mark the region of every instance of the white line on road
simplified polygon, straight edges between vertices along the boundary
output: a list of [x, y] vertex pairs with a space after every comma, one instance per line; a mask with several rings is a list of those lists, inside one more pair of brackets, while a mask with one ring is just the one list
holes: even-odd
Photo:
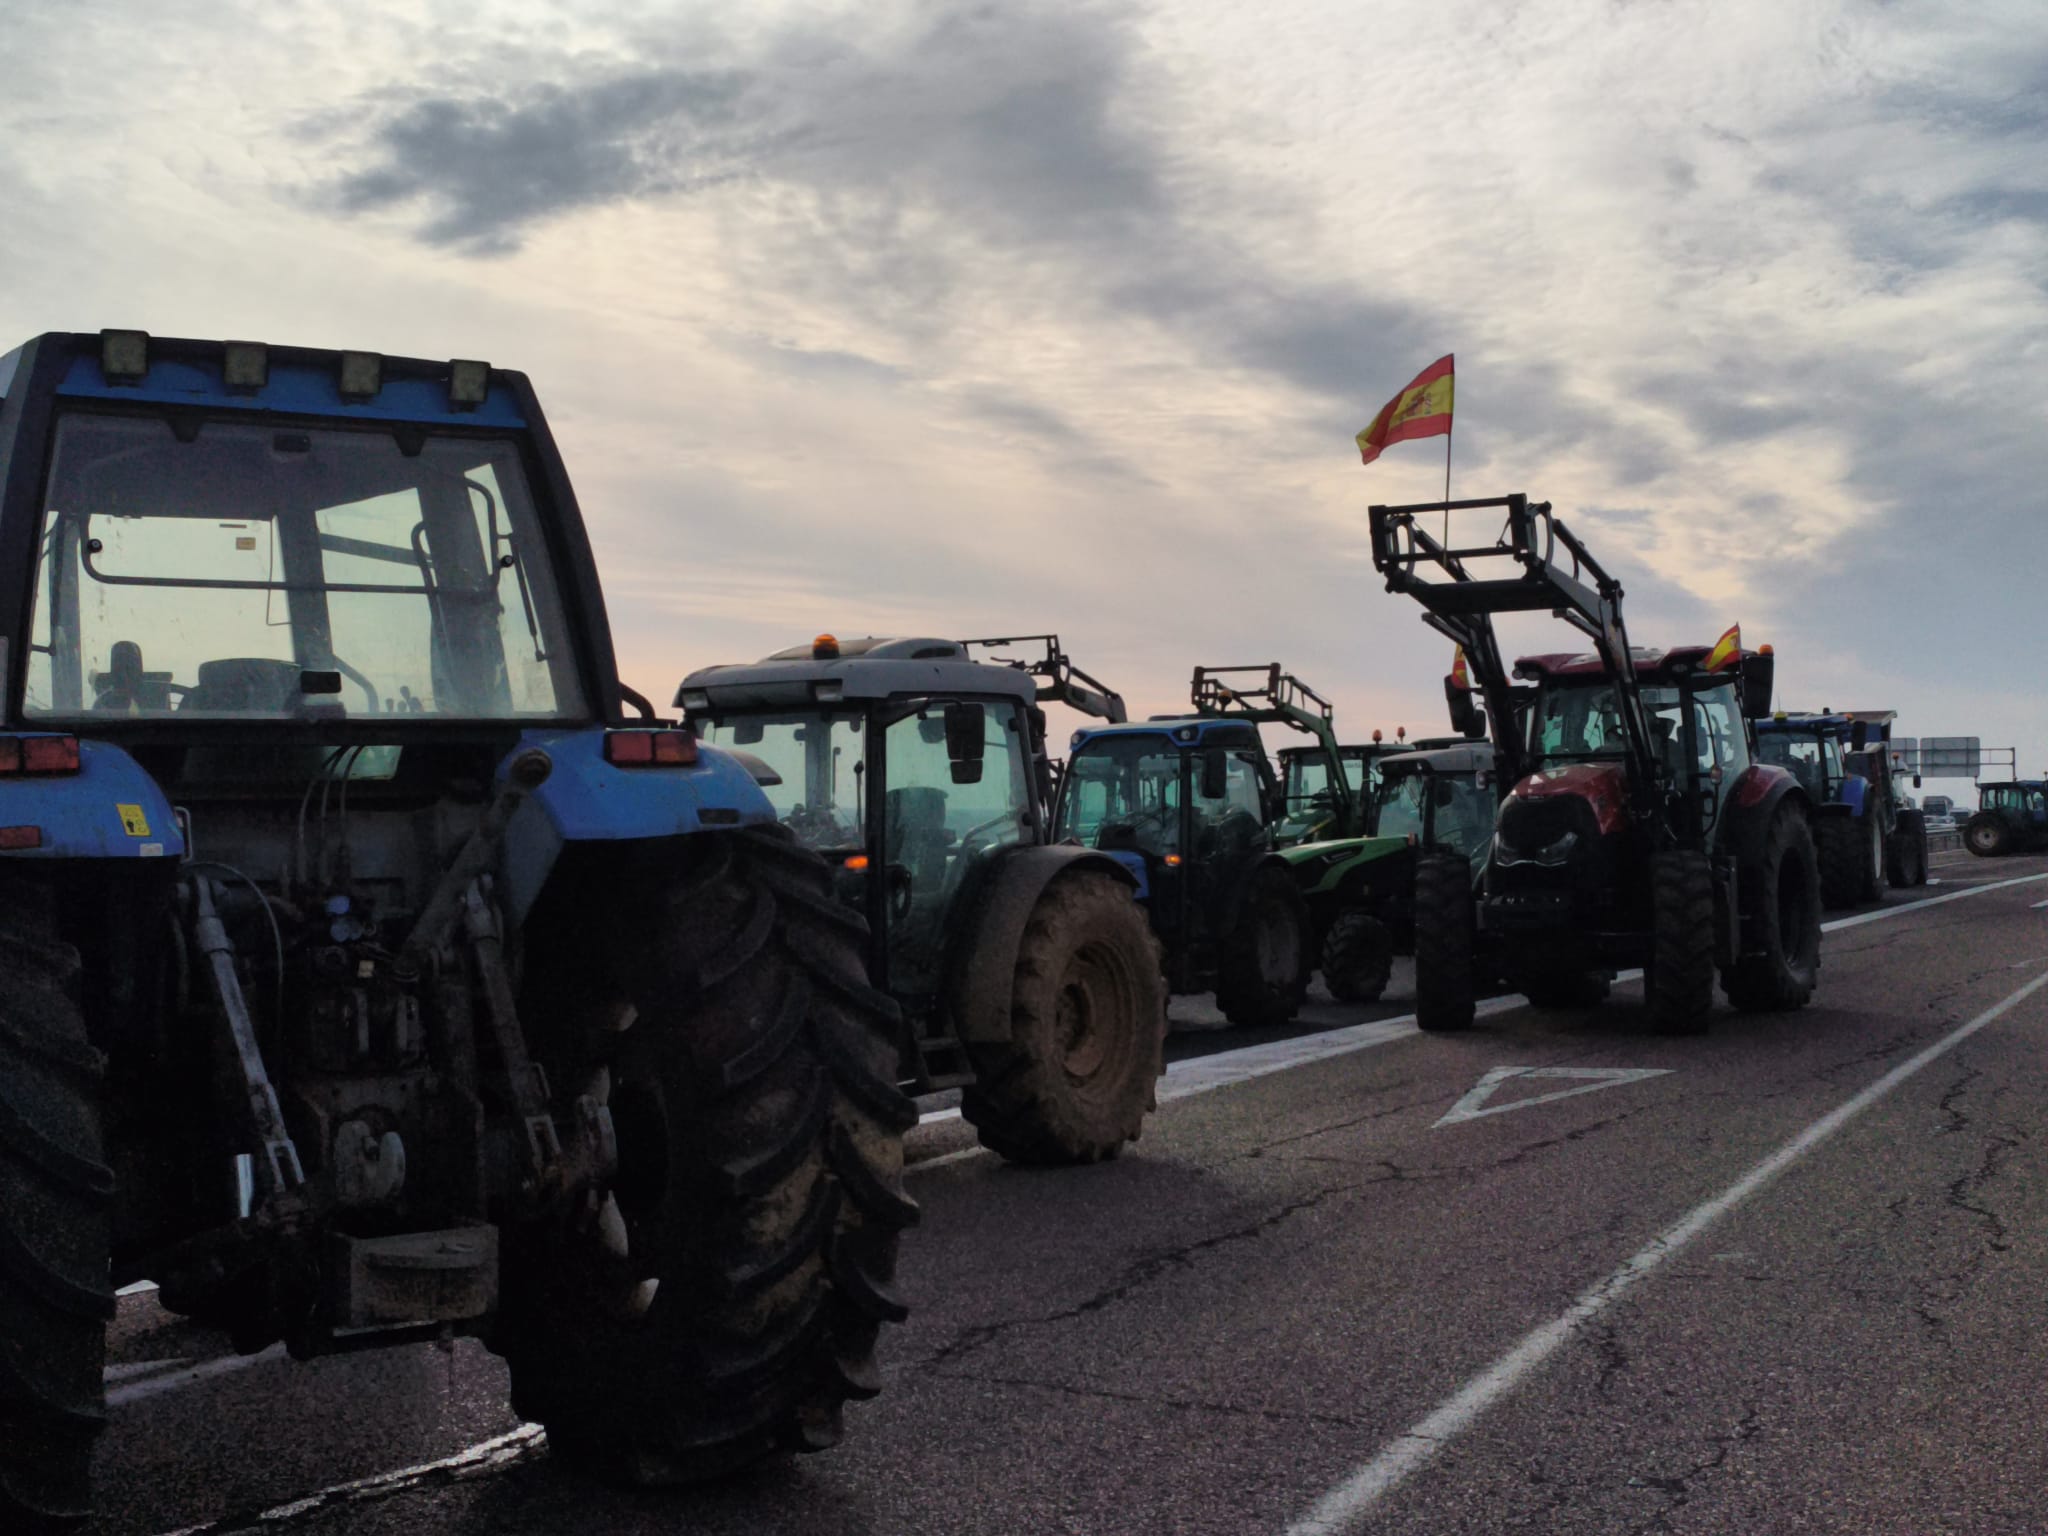
[[331, 1506], [396, 1493], [432, 1475], [444, 1473], [465, 1479], [519, 1460], [546, 1434], [538, 1424], [528, 1424], [471, 1446], [448, 1457], [331, 1486], [311, 1495], [247, 1516], [232, 1516], [166, 1533], [162, 1536], [212, 1536], [271, 1525]]
[[1579, 1329], [1703, 1232], [1771, 1182], [1779, 1174], [1905, 1082], [2048, 984], [2046, 971], [1812, 1123], [1718, 1195], [1691, 1211], [1648, 1243], [1618, 1269], [1581, 1294], [1564, 1314], [1533, 1330], [1413, 1428], [1392, 1441], [1288, 1529], [1289, 1536], [1334, 1536], [1355, 1529], [1380, 1499], [1402, 1483], [1575, 1337]]
[[[1670, 1074], [1674, 1069], [1646, 1069], [1504, 1066], [1489, 1070], [1431, 1129], [1438, 1128], [1492, 1115], [1505, 1113], [1544, 1103]], [[1508, 1081], [1532, 1079], [1581, 1080], [1577, 1086], [1521, 1098], [1491, 1106], [1487, 1102], [1497, 1089]]]
[[286, 1353], [283, 1344], [277, 1344], [255, 1354], [217, 1357], [191, 1366], [112, 1387], [106, 1394], [107, 1408], [116, 1408], [166, 1392], [180, 1390], [206, 1380], [285, 1359]]

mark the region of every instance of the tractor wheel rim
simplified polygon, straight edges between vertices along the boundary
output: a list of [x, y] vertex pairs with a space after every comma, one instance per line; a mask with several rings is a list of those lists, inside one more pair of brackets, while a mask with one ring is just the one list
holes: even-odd
[[1300, 939], [1295, 925], [1285, 913], [1277, 909], [1268, 909], [1260, 914], [1254, 930], [1254, 950], [1260, 976], [1267, 985], [1278, 987], [1287, 985], [1299, 969], [1300, 955]]
[[1129, 1012], [1123, 975], [1112, 950], [1090, 942], [1077, 949], [1067, 965], [1059, 989], [1056, 1010], [1057, 1047], [1062, 1069], [1070, 1080], [1083, 1084], [1097, 1075], [1115, 1052], [1118, 1019]]

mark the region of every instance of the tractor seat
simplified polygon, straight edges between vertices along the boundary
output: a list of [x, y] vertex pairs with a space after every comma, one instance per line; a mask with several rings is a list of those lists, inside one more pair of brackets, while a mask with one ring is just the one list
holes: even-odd
[[118, 641], [110, 649], [108, 670], [94, 675], [92, 680], [96, 693], [94, 708], [99, 711], [146, 712], [168, 711], [171, 707], [171, 672], [146, 672], [140, 645], [132, 641]]
[[271, 658], [250, 657], [217, 659], [199, 664], [196, 684], [186, 693], [181, 706], [182, 712], [222, 714], [284, 714], [292, 712], [299, 701], [301, 671], [296, 662]]

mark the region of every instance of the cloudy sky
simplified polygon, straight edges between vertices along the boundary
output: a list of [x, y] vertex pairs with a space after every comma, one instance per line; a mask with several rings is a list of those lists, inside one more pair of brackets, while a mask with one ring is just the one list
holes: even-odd
[[[533, 375], [592, 523], [628, 679], [664, 700], [690, 666], [753, 657], [816, 632], [1062, 633], [1082, 663], [1150, 711], [1181, 702], [1191, 664], [1282, 660], [1336, 699], [1345, 730], [1441, 728], [1445, 646], [1372, 573], [1366, 506], [1441, 494], [1441, 442], [1405, 443], [1362, 470], [1350, 438], [1397, 387], [1442, 352], [1459, 359], [1454, 492], [1546, 496], [1626, 583], [1639, 642], [1708, 642], [1731, 621], [1780, 652], [1781, 696], [1796, 706], [1899, 707], [1905, 734], [1982, 736], [2047, 769], [2048, 9], [2037, 1], [1609, 0], [1123, 4], [797, 3], [0, 0], [0, 346], [44, 329], [113, 327], [490, 359]], [[1510, 643], [1563, 649], [1556, 625], [1533, 624]]]

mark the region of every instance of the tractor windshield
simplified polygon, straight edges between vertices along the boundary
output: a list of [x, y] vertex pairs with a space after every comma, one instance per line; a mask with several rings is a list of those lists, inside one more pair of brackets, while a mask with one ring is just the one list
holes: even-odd
[[1285, 784], [1286, 811], [1289, 818], [1306, 817], [1319, 810], [1334, 808], [1335, 798], [1331, 792], [1331, 777], [1327, 756], [1320, 750], [1287, 753]]
[[1383, 837], [1413, 837], [1472, 857], [1486, 848], [1493, 832], [1495, 807], [1492, 794], [1481, 787], [1472, 773], [1431, 771], [1415, 768], [1382, 778], [1377, 793], [1375, 835]]
[[71, 414], [57, 424], [39, 548], [25, 714], [50, 717], [350, 718], [402, 716], [484, 719], [581, 717], [586, 711], [553, 570], [514, 441], [379, 430], [320, 430], [154, 416]]
[[1058, 840], [1073, 839], [1092, 847], [1125, 846], [1159, 857], [1179, 855], [1182, 757], [1161, 735], [1135, 734], [1100, 737], [1076, 753], [1068, 764], [1063, 781], [1056, 833]]
[[804, 712], [697, 719], [696, 724], [707, 743], [752, 756], [766, 766], [773, 781], [762, 786], [782, 822], [807, 846], [820, 851], [852, 851], [864, 848], [864, 719], [859, 713]]
[[1793, 773], [1811, 797], [1820, 803], [1831, 796], [1831, 787], [1843, 781], [1845, 769], [1839, 740], [1831, 733], [1772, 729], [1759, 732], [1758, 753], [1761, 762], [1784, 768]]
[[[1748, 744], [1732, 681], [1691, 691], [1697, 756], [1691, 764], [1685, 761], [1683, 729], [1684, 689], [1666, 685], [1644, 685], [1640, 691], [1651, 734], [1650, 750], [1674, 781], [1718, 774], [1718, 782], [1728, 782], [1748, 764]], [[1588, 678], [1556, 681], [1543, 688], [1530, 715], [1530, 749], [1537, 768], [1624, 756], [1626, 749], [1615, 689], [1602, 679]]]

